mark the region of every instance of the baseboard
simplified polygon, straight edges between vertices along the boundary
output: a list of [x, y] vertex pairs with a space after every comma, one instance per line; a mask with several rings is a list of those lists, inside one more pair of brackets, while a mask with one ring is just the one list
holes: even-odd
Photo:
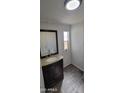
[[84, 69], [83, 69], [78, 66], [74, 64], [71, 65], [73, 65], [82, 71], [84, 71]]
[[66, 64], [68, 65], [64, 66], [65, 69], [67, 67], [72, 64]]
[[73, 65], [82, 71], [84, 71], [84, 69], [83, 69], [78, 66], [74, 64], [69, 64], [63, 67], [65, 68], [69, 66], [69, 65]]

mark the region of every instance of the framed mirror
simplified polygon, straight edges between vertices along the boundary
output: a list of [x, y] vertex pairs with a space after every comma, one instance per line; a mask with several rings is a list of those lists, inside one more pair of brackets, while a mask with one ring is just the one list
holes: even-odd
[[58, 52], [58, 38], [57, 31], [55, 30], [47, 30], [41, 29], [40, 32], [40, 57], [42, 58], [52, 55], [58, 54], [59, 50]]

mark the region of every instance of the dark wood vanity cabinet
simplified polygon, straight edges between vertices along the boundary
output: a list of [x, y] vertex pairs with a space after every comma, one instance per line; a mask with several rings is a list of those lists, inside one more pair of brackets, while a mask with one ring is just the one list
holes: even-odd
[[62, 80], [63, 80], [64, 77], [63, 72], [63, 59], [60, 60], [60, 61], [50, 64], [46, 66], [44, 66], [42, 67], [43, 71], [44, 80], [45, 86], [45, 88], [51, 88], [55, 85]]

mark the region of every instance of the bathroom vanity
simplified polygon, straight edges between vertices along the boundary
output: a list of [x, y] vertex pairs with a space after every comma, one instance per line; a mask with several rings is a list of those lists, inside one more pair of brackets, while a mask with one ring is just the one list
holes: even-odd
[[52, 56], [41, 59], [41, 67], [43, 71], [43, 76], [44, 78], [45, 88], [49, 89], [47, 88], [51, 88], [55, 85], [62, 80], [63, 80], [64, 76], [63, 75], [63, 56], [61, 55], [52, 55]]
[[43, 75], [45, 86], [46, 89], [51, 88], [55, 85], [62, 80], [63, 80], [63, 56], [61, 55], [59, 55], [58, 41], [58, 37], [57, 30], [53, 30], [41, 29], [40, 32], [40, 50], [41, 66], [41, 70], [43, 71]]

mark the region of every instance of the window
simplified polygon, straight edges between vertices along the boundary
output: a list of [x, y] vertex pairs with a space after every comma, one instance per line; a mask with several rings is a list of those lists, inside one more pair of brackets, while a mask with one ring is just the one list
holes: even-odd
[[64, 50], [68, 50], [69, 46], [68, 47], [69, 41], [69, 32], [65, 31], [64, 32]]

